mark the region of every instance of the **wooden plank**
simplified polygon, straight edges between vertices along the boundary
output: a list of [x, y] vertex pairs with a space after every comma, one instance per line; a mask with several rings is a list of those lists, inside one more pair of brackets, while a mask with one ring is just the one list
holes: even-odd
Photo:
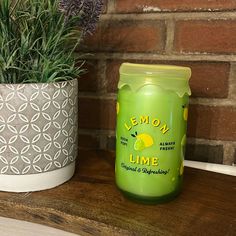
[[164, 204], [154, 205], [143, 205], [127, 200], [123, 196], [117, 189], [114, 182], [114, 153], [93, 151], [84, 151], [80, 150], [79, 156], [77, 172], [73, 178], [67, 183], [54, 189], [38, 192], [24, 194], [8, 193], [0, 192], [0, 215], [17, 219], [25, 220], [54, 227], [78, 234], [85, 235], [195, 235], [235, 235], [236, 229], [236, 177], [188, 168], [186, 168], [184, 180], [184, 186], [181, 195], [173, 201]]

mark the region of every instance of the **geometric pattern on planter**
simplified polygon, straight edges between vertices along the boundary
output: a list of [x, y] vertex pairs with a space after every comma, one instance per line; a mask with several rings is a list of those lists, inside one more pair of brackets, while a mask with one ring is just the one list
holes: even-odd
[[66, 166], [75, 161], [77, 155], [78, 105], [78, 84], [77, 79], [68, 81], [55, 83], [13, 84], [0, 84], [0, 174], [11, 175], [22, 175], [35, 174], [52, 171]]

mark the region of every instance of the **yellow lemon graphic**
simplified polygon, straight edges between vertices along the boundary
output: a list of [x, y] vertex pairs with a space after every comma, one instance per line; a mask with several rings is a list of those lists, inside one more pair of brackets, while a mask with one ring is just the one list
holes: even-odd
[[182, 176], [184, 171], [184, 169], [183, 160], [181, 163], [179, 172], [180, 176]]
[[183, 160], [184, 158], [186, 146], [186, 142], [187, 138], [186, 140], [186, 135], [185, 133], [181, 141], [181, 153]]
[[118, 101], [116, 105], [116, 110], [117, 114], [119, 114], [120, 106]]
[[184, 136], [182, 138], [181, 142], [181, 146], [185, 146], [186, 145], [187, 137], [186, 139], [186, 134], [184, 134]]
[[133, 133], [132, 136], [137, 138], [137, 139], [134, 145], [134, 149], [138, 151], [140, 151], [144, 149], [152, 146], [154, 142], [153, 143], [153, 138], [148, 134], [145, 133], [139, 134], [138, 135], [136, 131], [134, 135]]
[[188, 107], [184, 108], [184, 120], [187, 121], [188, 117], [188, 108], [186, 108]]
[[188, 119], [188, 107], [186, 106], [184, 106], [183, 117], [186, 122]]
[[153, 141], [152, 137], [148, 134], [139, 134], [138, 136], [137, 134], [137, 139], [139, 139], [143, 141], [144, 145], [146, 148], [152, 146], [153, 145]]

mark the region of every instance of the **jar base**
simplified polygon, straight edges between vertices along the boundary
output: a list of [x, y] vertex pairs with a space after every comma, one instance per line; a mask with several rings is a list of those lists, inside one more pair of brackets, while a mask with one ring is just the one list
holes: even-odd
[[166, 195], [159, 197], [152, 197], [137, 195], [123, 190], [119, 188], [119, 189], [123, 194], [125, 197], [133, 201], [144, 204], [148, 205], [152, 205], [156, 204], [165, 203], [170, 201], [174, 199], [180, 194], [181, 190], [182, 189], [179, 189]]

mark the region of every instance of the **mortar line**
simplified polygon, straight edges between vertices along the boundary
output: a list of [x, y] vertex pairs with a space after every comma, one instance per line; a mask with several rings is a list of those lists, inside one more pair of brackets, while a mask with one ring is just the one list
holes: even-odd
[[115, 94], [109, 94], [109, 93], [105, 95], [101, 94], [88, 92], [89, 93], [85, 92], [80, 92], [79, 94], [79, 98], [86, 98], [97, 99], [112, 100], [116, 100], [116, 96], [118, 95]]
[[170, 55], [171, 54], [173, 50], [173, 46], [175, 33], [175, 24], [173, 20], [174, 19], [169, 19], [167, 20], [166, 21], [166, 40], [165, 51], [167, 55]]
[[100, 73], [97, 76], [99, 80], [98, 83], [98, 89], [99, 89], [98, 93], [102, 95], [102, 94], [106, 94], [107, 90], [107, 86], [106, 73], [106, 62], [102, 59], [98, 61], [98, 69], [97, 73]]
[[[231, 145], [232, 147], [236, 148], [236, 141], [217, 140], [208, 139], [198, 138], [191, 137], [187, 137], [187, 143], [190, 144], [199, 144], [215, 146], [220, 145]], [[99, 130], [83, 129], [79, 129], [79, 134], [84, 134], [93, 136], [100, 135], [115, 136], [115, 130]]]
[[101, 20], [110, 20], [111, 18], [114, 20], [128, 20], [132, 19], [139, 20], [164, 20], [173, 18], [176, 20], [234, 20], [236, 19], [236, 15], [235, 13], [236, 11], [224, 12], [165, 12], [145, 13], [113, 13], [114, 9], [110, 10], [111, 13], [108, 13], [101, 16]]
[[233, 165], [234, 163], [234, 153], [236, 145], [233, 145], [229, 143], [227, 143], [223, 145], [223, 152], [224, 150], [223, 157], [223, 164], [229, 165]]
[[[190, 104], [195, 105], [211, 106], [220, 107], [235, 107], [236, 109], [236, 102], [227, 98], [226, 99], [216, 98], [190, 98]], [[117, 96], [116, 93], [101, 94], [93, 93], [80, 92], [79, 94], [79, 98], [85, 98], [96, 99], [111, 100], [116, 101]]]
[[228, 96], [236, 105], [236, 63], [231, 63], [229, 78], [228, 83], [229, 85]]
[[97, 59], [97, 60], [101, 59], [105, 60], [109, 59], [118, 60], [155, 60], [159, 61], [163, 60], [176, 61], [198, 61], [203, 62], [201, 61], [226, 62], [236, 62], [236, 55], [226, 54], [221, 54], [215, 55], [217, 54], [199, 53], [186, 53], [180, 54], [174, 53], [171, 55], [163, 54], [159, 54], [155, 52], [151, 53], [125, 53], [127, 52], [121, 53], [118, 52], [114, 53], [105, 52], [103, 53], [96, 52], [92, 55], [94, 56], [86, 55], [82, 58], [87, 60], [92, 59]]
[[[107, 14], [108, 14], [112, 15], [109, 13], [114, 13], [115, 11], [115, 0], [107, 0]], [[100, 17], [103, 18], [103, 17], [104, 16]]]
[[229, 144], [236, 147], [236, 141], [232, 141], [218, 140], [205, 139], [201, 138], [187, 137], [187, 142], [190, 144], [198, 144], [213, 145], [213, 146], [220, 145], [224, 145]]
[[79, 132], [78, 133], [80, 134], [93, 136], [104, 135], [111, 136], [115, 136], [115, 131], [113, 130], [99, 130], [83, 129], [79, 129]]
[[236, 107], [236, 105], [235, 101], [232, 100], [228, 98], [192, 98], [191, 96], [190, 100], [190, 104], [195, 105], [214, 106], [217, 107], [223, 106], [224, 107]]

